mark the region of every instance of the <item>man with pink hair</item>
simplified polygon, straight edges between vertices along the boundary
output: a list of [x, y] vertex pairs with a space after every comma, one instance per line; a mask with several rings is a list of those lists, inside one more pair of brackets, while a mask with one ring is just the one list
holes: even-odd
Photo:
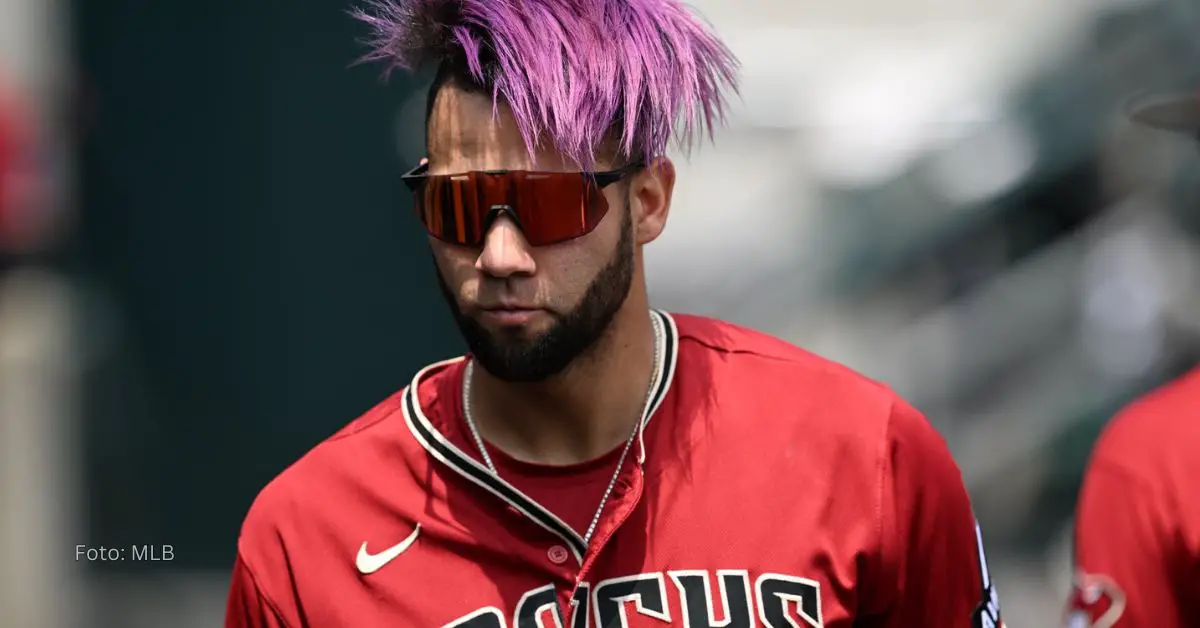
[[371, 59], [399, 69], [436, 68], [427, 106], [427, 157], [405, 175], [446, 302], [469, 348], [469, 355], [427, 366], [404, 388], [304, 456], [261, 491], [243, 524], [225, 623], [231, 628], [368, 626], [583, 627], [993, 627], [1001, 624], [998, 601], [962, 477], [944, 442], [919, 413], [885, 386], [779, 340], [720, 321], [652, 310], [646, 290], [643, 248], [663, 233], [677, 173], [665, 154], [673, 138], [685, 144], [722, 121], [738, 63], [706, 25], [677, 0], [390, 0], [356, 14], [373, 30]]

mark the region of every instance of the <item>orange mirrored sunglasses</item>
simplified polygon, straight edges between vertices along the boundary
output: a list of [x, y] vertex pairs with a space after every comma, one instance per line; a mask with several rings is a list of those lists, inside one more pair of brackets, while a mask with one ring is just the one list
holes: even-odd
[[594, 230], [609, 210], [609, 205], [601, 190], [645, 166], [645, 161], [636, 161], [619, 169], [599, 172], [551, 172], [508, 170], [488, 170], [449, 174], [428, 174], [428, 164], [422, 164], [401, 177], [414, 195], [414, 206], [418, 217], [431, 236], [442, 241], [463, 246], [480, 247], [493, 221], [504, 212], [516, 223], [531, 246], [543, 246], [562, 242], [583, 236]]

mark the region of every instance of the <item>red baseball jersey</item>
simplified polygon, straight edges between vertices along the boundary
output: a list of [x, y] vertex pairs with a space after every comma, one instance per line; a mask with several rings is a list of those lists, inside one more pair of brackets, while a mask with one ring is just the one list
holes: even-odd
[[13, 178], [17, 174], [19, 158], [21, 152], [20, 127], [15, 115], [15, 109], [0, 86], [0, 251], [6, 249], [15, 227], [15, 213], [17, 209], [13, 203]]
[[462, 358], [420, 370], [410, 385], [311, 451], [269, 484], [252, 505], [241, 533], [226, 619], [227, 628], [448, 626], [477, 628], [696, 627], [964, 628], [1001, 626], [998, 600], [986, 568], [982, 541], [959, 471], [942, 439], [920, 414], [883, 385], [768, 336], [709, 319], [655, 312], [668, 331], [659, 347], [667, 365], [654, 383], [643, 436], [632, 448], [589, 546], [582, 537], [617, 465], [617, 455], [568, 468], [519, 463], [491, 449], [498, 474], [485, 467], [461, 415]]
[[1155, 391], [1125, 408], [1105, 429], [1093, 451], [1083, 484], [1075, 518], [1075, 581], [1068, 604], [1066, 624], [1069, 628], [1180, 628], [1200, 625], [1200, 509], [1200, 374], [1198, 368], [1182, 378]]
[[46, 227], [44, 217], [35, 213], [46, 208], [37, 202], [43, 199], [34, 196], [42, 190], [36, 186], [35, 139], [27, 105], [19, 95], [5, 89], [7, 85], [0, 81], [0, 254], [17, 252], [35, 244], [34, 240], [42, 234], [37, 231]]

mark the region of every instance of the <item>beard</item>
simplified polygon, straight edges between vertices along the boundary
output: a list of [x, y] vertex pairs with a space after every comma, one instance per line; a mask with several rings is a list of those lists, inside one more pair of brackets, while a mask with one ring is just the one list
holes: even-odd
[[463, 311], [440, 271], [436, 271], [439, 287], [472, 356], [492, 376], [509, 383], [530, 383], [544, 381], [559, 374], [596, 345], [604, 335], [629, 294], [633, 281], [634, 250], [631, 213], [626, 202], [619, 240], [612, 257], [591, 282], [578, 305], [566, 314], [549, 312], [553, 319], [550, 328], [528, 339], [491, 332], [477, 320]]

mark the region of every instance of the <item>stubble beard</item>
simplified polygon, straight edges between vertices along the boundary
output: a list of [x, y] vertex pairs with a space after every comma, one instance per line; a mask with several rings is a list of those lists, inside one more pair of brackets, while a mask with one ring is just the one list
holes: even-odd
[[611, 258], [591, 282], [577, 306], [565, 314], [549, 312], [553, 319], [550, 328], [529, 338], [508, 334], [491, 332], [473, 317], [463, 312], [441, 272], [436, 272], [439, 287], [473, 358], [493, 377], [511, 383], [529, 383], [542, 382], [560, 374], [594, 348], [604, 336], [630, 293], [633, 279], [634, 253], [631, 216], [627, 203], [623, 213], [620, 239]]

